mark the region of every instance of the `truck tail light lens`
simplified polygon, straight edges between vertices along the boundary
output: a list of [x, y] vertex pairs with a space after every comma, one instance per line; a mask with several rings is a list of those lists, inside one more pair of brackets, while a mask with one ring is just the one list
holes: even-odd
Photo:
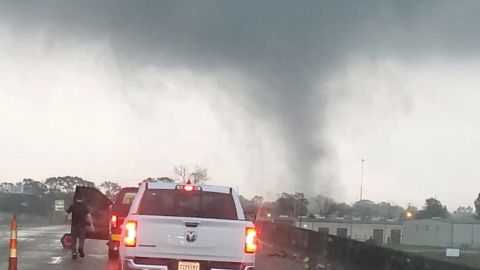
[[193, 185], [190, 185], [188, 184], [184, 186], [184, 191], [189, 192], [193, 191], [194, 189]]
[[248, 227], [246, 230], [245, 245], [245, 252], [248, 253], [253, 253], [256, 251], [257, 247], [257, 236], [256, 229], [252, 227]]
[[117, 228], [118, 226], [118, 219], [117, 215], [113, 214], [112, 213], [111, 220], [111, 228]]
[[187, 192], [202, 191], [202, 190], [201, 186], [196, 186], [190, 183], [186, 183], [188, 184], [178, 185], [176, 186], [176, 190], [180, 190], [186, 192]]
[[124, 241], [126, 247], [134, 247], [136, 246], [137, 228], [137, 222], [135, 221], [128, 221], [125, 225], [125, 231], [126, 229]]

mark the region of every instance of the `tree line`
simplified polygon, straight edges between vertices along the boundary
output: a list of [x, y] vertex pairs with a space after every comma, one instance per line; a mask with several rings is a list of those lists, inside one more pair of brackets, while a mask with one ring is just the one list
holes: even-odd
[[[338, 202], [328, 196], [318, 195], [308, 198], [302, 193], [292, 193], [282, 192], [274, 201], [267, 201], [260, 195], [253, 196], [250, 200], [240, 195], [241, 202], [246, 212], [254, 212], [258, 215], [272, 218], [282, 216], [291, 217], [295, 216], [312, 218], [347, 217], [358, 218], [362, 220], [368, 220], [374, 218], [397, 219], [422, 219], [436, 217], [447, 219], [470, 220], [480, 220], [480, 192], [474, 202], [475, 209], [470, 206], [461, 206], [451, 213], [437, 198], [428, 198], [421, 209], [411, 205], [405, 208], [386, 202], [375, 203], [369, 200], [363, 200], [350, 204], [343, 202]], [[72, 201], [76, 186], [85, 186], [99, 189], [108, 197], [113, 200], [115, 195], [120, 191], [121, 187], [117, 182], [105, 181], [96, 186], [94, 182], [88, 181], [76, 176], [47, 177], [44, 181], [36, 181], [32, 179], [25, 179], [16, 183], [4, 182], [0, 184], [0, 191], [13, 190], [26, 194], [30, 194], [34, 197], [25, 196], [12, 199], [8, 193], [0, 193], [0, 211], [11, 211], [16, 207], [23, 207], [27, 210], [44, 215], [48, 214], [54, 207], [55, 200], [63, 200], [68, 206]], [[210, 179], [206, 168], [197, 166], [191, 172], [186, 165], [180, 165], [173, 168], [173, 177], [151, 177], [146, 180], [186, 183], [188, 181], [197, 184], [203, 184]]]
[[[27, 178], [15, 183], [9, 182], [0, 182], [0, 211], [9, 212], [22, 212], [47, 216], [53, 211], [56, 200], [63, 200], [66, 207], [72, 203], [74, 193], [77, 186], [84, 186], [98, 189], [113, 201], [116, 195], [122, 188], [118, 183], [111, 181], [105, 181], [96, 186], [94, 182], [86, 180], [77, 176], [61, 176], [57, 177], [51, 177], [42, 181], [38, 181]], [[174, 166], [172, 178], [168, 177], [150, 177], [145, 180], [147, 180], [185, 183], [189, 181], [196, 184], [204, 183], [209, 180], [208, 169], [198, 166], [191, 170], [185, 165]]]
[[43, 181], [38, 181], [31, 179], [25, 179], [16, 183], [6, 182], [0, 183], [0, 189], [2, 192], [0, 198], [0, 211], [13, 212], [21, 212], [41, 215], [46, 216], [50, 214], [54, 209], [55, 200], [63, 200], [67, 207], [72, 201], [76, 186], [84, 186], [96, 188], [100, 190], [110, 198], [113, 199], [114, 196], [121, 188], [119, 184], [114, 182], [105, 181], [97, 187], [94, 182], [88, 181], [76, 176], [60, 176], [58, 177], [52, 177], [48, 178]]
[[362, 200], [351, 205], [343, 202], [338, 202], [331, 198], [325, 196], [317, 195], [307, 199], [303, 193], [287, 193], [285, 192], [278, 195], [276, 200], [272, 201], [265, 201], [263, 197], [258, 195], [249, 200], [241, 196], [240, 198], [245, 211], [248, 212], [256, 212], [258, 216], [275, 218], [286, 217], [321, 218], [348, 217], [357, 217], [363, 220], [366, 220], [378, 217], [389, 218], [400, 218], [405, 210], [399, 206], [384, 202], [377, 203], [367, 200]]
[[480, 193], [474, 202], [475, 209], [469, 206], [460, 206], [454, 212], [449, 212], [446, 206], [442, 205], [441, 201], [435, 198], [427, 198], [421, 210], [411, 204], [405, 209], [397, 205], [386, 202], [375, 203], [369, 200], [363, 200], [350, 204], [343, 202], [338, 202], [331, 198], [323, 195], [318, 195], [308, 198], [302, 193], [284, 193], [278, 195], [276, 200], [271, 201], [267, 201], [261, 196], [256, 195], [250, 199], [240, 196], [241, 202], [246, 212], [254, 212], [258, 215], [265, 218], [291, 217], [324, 218], [335, 218], [340, 217], [355, 218], [363, 220], [370, 220], [376, 218], [405, 220], [408, 219], [427, 219], [436, 217], [444, 219], [453, 219], [467, 221], [480, 220]]

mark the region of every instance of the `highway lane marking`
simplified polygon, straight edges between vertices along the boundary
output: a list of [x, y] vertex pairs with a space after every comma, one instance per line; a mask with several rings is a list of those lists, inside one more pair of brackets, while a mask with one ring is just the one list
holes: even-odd
[[61, 257], [51, 257], [49, 262], [47, 263], [52, 264], [60, 264], [62, 262], [63, 258]]

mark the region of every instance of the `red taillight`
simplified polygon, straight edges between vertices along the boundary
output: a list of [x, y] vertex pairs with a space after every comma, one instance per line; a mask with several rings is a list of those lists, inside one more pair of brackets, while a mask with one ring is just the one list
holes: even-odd
[[118, 219], [117, 215], [113, 214], [112, 213], [111, 220], [111, 228], [117, 228], [118, 226]]
[[125, 225], [125, 236], [124, 240], [125, 246], [130, 247], [134, 247], [136, 246], [137, 226], [137, 222], [135, 221], [128, 221]]
[[189, 180], [186, 184], [178, 185], [177, 185], [175, 189], [178, 190], [184, 191], [185, 192], [202, 191], [202, 188], [199, 186], [197, 186], [193, 185]]
[[184, 187], [184, 191], [189, 192], [193, 191], [194, 189], [193, 185], [185, 185]]
[[248, 253], [253, 253], [256, 251], [257, 247], [257, 236], [256, 229], [252, 227], [250, 227], [246, 229], [245, 246], [245, 252]]

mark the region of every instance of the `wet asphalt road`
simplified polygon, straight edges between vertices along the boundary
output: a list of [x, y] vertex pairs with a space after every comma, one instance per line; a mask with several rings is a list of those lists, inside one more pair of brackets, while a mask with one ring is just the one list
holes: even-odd
[[[58, 269], [65, 270], [69, 269], [82, 270], [99, 270], [104, 269], [117, 270], [118, 262], [108, 259], [105, 241], [91, 240], [86, 240], [86, 257], [73, 261], [69, 250], [64, 250], [60, 242], [60, 239], [64, 233], [69, 232], [69, 226], [55, 226], [28, 228], [21, 226], [18, 231], [18, 270], [45, 270], [50, 269], [54, 270]], [[304, 269], [302, 262], [268, 256], [270, 252], [266, 248], [257, 254], [257, 269], [262, 270], [296, 270]], [[8, 261], [8, 249], [10, 232], [8, 226], [0, 226], [0, 269], [7, 269]]]

